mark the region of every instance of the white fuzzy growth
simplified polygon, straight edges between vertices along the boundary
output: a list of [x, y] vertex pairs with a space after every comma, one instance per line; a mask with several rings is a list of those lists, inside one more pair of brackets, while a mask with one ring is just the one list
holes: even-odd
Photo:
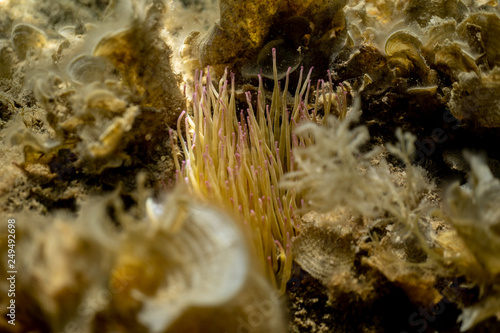
[[377, 218], [387, 213], [396, 221], [404, 223], [412, 229], [419, 223], [419, 214], [425, 203], [423, 193], [432, 188], [427, 179], [423, 170], [410, 164], [411, 156], [415, 150], [413, 144], [416, 137], [398, 130], [396, 134], [399, 142], [395, 145], [388, 145], [388, 150], [406, 164], [406, 177], [404, 186], [396, 185], [386, 160], [382, 158], [375, 166], [374, 159], [380, 152], [380, 147], [364, 152], [360, 149], [369, 139], [368, 129], [362, 125], [351, 129], [351, 124], [358, 119], [359, 113], [353, 110], [343, 121], [330, 116], [326, 127], [311, 123], [302, 124], [295, 132], [299, 137], [307, 135], [313, 138], [314, 145], [296, 148], [294, 153], [297, 169], [285, 176], [282, 185], [286, 187], [295, 188], [303, 193], [307, 204], [310, 208], [319, 212], [329, 212], [341, 207], [347, 208], [355, 215], [371, 218]]

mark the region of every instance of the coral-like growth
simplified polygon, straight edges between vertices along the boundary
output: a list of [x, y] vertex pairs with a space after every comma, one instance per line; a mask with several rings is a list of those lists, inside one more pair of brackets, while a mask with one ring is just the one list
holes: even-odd
[[382, 159], [377, 167], [372, 165], [374, 157], [381, 152], [376, 148], [367, 152], [361, 152], [361, 146], [369, 140], [367, 127], [361, 126], [350, 129], [351, 123], [358, 118], [359, 112], [350, 112], [344, 121], [333, 117], [329, 117], [327, 126], [321, 126], [311, 123], [307, 123], [297, 128], [296, 134], [300, 137], [313, 138], [314, 144], [296, 149], [294, 153], [297, 169], [289, 173], [284, 177], [283, 186], [303, 191], [308, 205], [312, 209], [322, 212], [328, 212], [336, 207], [341, 206], [348, 208], [356, 215], [374, 218], [389, 212], [391, 219], [413, 226], [415, 213], [422, 209], [422, 193], [432, 188], [421, 168], [411, 165], [411, 157], [414, 152], [413, 144], [415, 137], [408, 133], [396, 132], [400, 141], [397, 146], [388, 145], [388, 149], [406, 164], [406, 185], [402, 187], [393, 183], [386, 160]]

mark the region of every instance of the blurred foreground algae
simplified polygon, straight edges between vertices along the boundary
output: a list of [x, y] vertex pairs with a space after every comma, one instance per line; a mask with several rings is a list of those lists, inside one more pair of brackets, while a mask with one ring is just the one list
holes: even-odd
[[[285, 332], [284, 316], [281, 301], [259, 270], [254, 268], [255, 263], [241, 228], [226, 214], [205, 204], [194, 202], [187, 192], [179, 188], [160, 201], [151, 200], [147, 191], [141, 194], [137, 206], [126, 211], [122, 200], [116, 193], [102, 198], [95, 198], [85, 203], [76, 217], [63, 213], [48, 217], [37, 216], [35, 225], [31, 223], [30, 214], [17, 216], [16, 250], [19, 254], [16, 265], [21, 273], [16, 282], [17, 301], [22, 310], [16, 325], [38, 331], [65, 332], [69, 331], [92, 332], [128, 331], [141, 332], [215, 332], [239, 329], [244, 321], [264, 303], [266, 318], [253, 332]], [[5, 243], [2, 238], [2, 256], [6, 258]], [[7, 270], [6, 261], [2, 260], [2, 268]]]

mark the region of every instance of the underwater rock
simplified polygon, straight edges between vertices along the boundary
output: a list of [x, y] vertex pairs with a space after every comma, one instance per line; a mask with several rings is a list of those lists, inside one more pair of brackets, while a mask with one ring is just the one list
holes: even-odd
[[[347, 35], [344, 15], [342, 9], [346, 4], [347, 0], [331, 0], [318, 2], [313, 0], [286, 2], [288, 1], [257, 2], [221, 0], [219, 4], [220, 8], [220, 21], [216, 23], [208, 34], [202, 35], [197, 31], [192, 33], [185, 41], [183, 52], [184, 57], [196, 59], [200, 67], [213, 66], [218, 74], [222, 75], [224, 67], [228, 66], [238, 69], [242, 66], [252, 64], [257, 65], [243, 71], [252, 74], [258, 73], [261, 67], [267, 68], [270, 61], [264, 62], [264, 58], [269, 59], [268, 55], [271, 48], [278, 46], [285, 50], [276, 52], [287, 52], [303, 54], [303, 59], [298, 55], [284, 62], [283, 66], [285, 74], [288, 67], [298, 67], [297, 63], [302, 62], [306, 68], [313, 66], [317, 68], [326, 70], [328, 65], [340, 50], [344, 43]], [[310, 24], [301, 24], [306, 21]]]

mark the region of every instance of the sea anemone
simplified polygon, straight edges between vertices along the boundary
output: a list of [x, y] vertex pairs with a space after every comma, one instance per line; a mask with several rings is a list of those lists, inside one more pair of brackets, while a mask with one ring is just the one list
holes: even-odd
[[[339, 108], [341, 117], [345, 116], [346, 106], [345, 94], [335, 99], [330, 75], [330, 85], [321, 80], [317, 83], [315, 108], [309, 111], [307, 105], [309, 98], [311, 69], [302, 83], [303, 67], [296, 90], [293, 107], [290, 111], [286, 103], [289, 80], [287, 73], [284, 89], [280, 88], [276, 63], [276, 49], [273, 50], [274, 89], [270, 106], [265, 104], [263, 82], [260, 74], [256, 106], [254, 110], [250, 92], [245, 93], [249, 109], [237, 113], [234, 75], [231, 75], [231, 86], [228, 85], [227, 70], [219, 82], [219, 90], [216, 89], [207, 70], [206, 85], [202, 84], [203, 76], [201, 72], [195, 75], [192, 116], [183, 111], [178, 121], [177, 134], [180, 139], [184, 160], [180, 162], [176, 155], [177, 181], [185, 181], [195, 193], [232, 211], [235, 216], [239, 216], [249, 234], [258, 257], [262, 258], [262, 267], [276, 288], [284, 291], [292, 270], [291, 240], [299, 230], [300, 219], [297, 214], [297, 206], [300, 202], [300, 195], [292, 189], [283, 189], [279, 185], [284, 173], [294, 170], [295, 166], [292, 148], [300, 146], [306, 146], [312, 143], [311, 138], [298, 138], [291, 133], [301, 121], [322, 122], [336, 104]], [[319, 96], [324, 103], [324, 116], [317, 113]], [[183, 136], [181, 122], [185, 118], [185, 133]], [[173, 131], [171, 131], [172, 143], [175, 147]]]

